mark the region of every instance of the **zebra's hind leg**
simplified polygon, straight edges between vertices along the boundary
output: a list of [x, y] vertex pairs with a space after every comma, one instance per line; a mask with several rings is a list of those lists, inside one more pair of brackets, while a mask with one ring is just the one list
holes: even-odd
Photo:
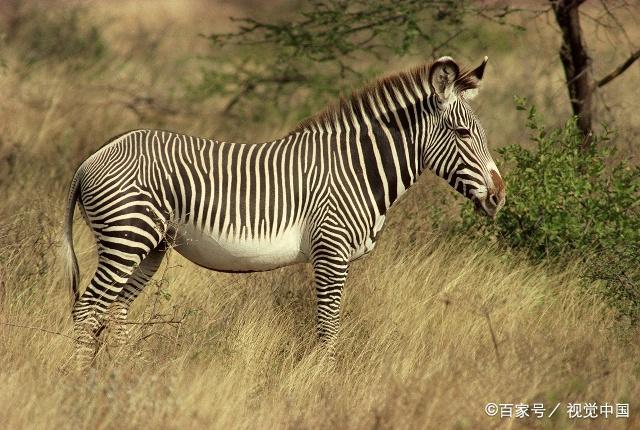
[[136, 299], [159, 268], [166, 253], [167, 247], [163, 240], [136, 268], [126, 284], [109, 309], [110, 334], [109, 339], [110, 343], [116, 346], [121, 346], [127, 343], [129, 336], [129, 330], [127, 320], [130, 305]]
[[138, 266], [142, 263], [152, 250], [156, 248], [160, 240], [152, 241], [146, 236], [136, 235], [132, 233], [127, 233], [127, 246], [121, 246], [115, 238], [112, 243], [102, 238], [98, 243], [98, 264], [95, 274], [86, 290], [75, 304], [73, 309], [74, 331], [76, 342], [75, 358], [78, 369], [83, 370], [87, 368], [92, 364], [98, 349], [98, 337], [104, 328], [107, 321], [109, 307], [119, 296]]
[[134, 269], [134, 265], [125, 265], [117, 263], [101, 254], [96, 271], [89, 285], [80, 298], [75, 304], [72, 313], [74, 321], [74, 333], [76, 341], [75, 357], [78, 370], [83, 370], [91, 366], [98, 349], [98, 336], [104, 327], [108, 308], [120, 293]]

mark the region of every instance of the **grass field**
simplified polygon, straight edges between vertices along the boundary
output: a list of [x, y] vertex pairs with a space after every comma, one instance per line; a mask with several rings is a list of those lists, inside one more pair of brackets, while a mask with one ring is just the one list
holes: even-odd
[[[293, 126], [295, 115], [279, 122], [239, 123], [219, 115], [222, 98], [191, 104], [183, 96], [185, 84], [197, 78], [200, 65], [197, 56], [207, 54], [207, 43], [197, 34], [234, 28], [226, 17], [249, 13], [264, 14], [296, 6], [289, 2], [272, 2], [272, 8], [253, 2], [191, 1], [85, 2], [80, 27], [98, 26], [109, 52], [88, 65], [74, 66], [71, 61], [51, 58], [29, 63], [26, 56], [33, 33], [26, 24], [12, 24], [10, 1], [0, 7], [1, 23], [7, 36], [0, 55], [5, 65], [0, 72], [0, 388], [0, 429], [119, 428], [417, 428], [442, 429], [537, 428], [640, 429], [640, 331], [622, 324], [581, 279], [585, 267], [576, 262], [561, 268], [528, 263], [524, 257], [503, 255], [492, 243], [480, 244], [449, 236], [433, 228], [433, 211], [455, 214], [462, 202], [433, 177], [424, 177], [392, 211], [375, 253], [352, 266], [345, 292], [343, 320], [335, 368], [330, 369], [316, 343], [314, 294], [310, 267], [296, 266], [265, 273], [232, 275], [208, 272], [172, 253], [132, 311], [132, 340], [121, 349], [107, 345], [101, 350], [94, 370], [84, 376], [71, 371], [71, 321], [66, 281], [58, 254], [67, 189], [74, 167], [112, 135], [136, 127], [160, 127], [214, 137], [255, 141], [277, 136]], [[522, 119], [513, 108], [513, 94], [529, 96], [550, 119], [560, 122], [569, 112], [557, 55], [558, 33], [542, 18], [494, 52], [464, 52], [461, 61], [474, 64], [487, 53], [491, 59], [477, 107], [492, 147], [527, 141]], [[639, 130], [637, 90], [640, 68], [634, 67], [605, 89], [599, 108], [603, 118], [614, 118], [620, 130], [619, 146], [623, 156], [637, 161], [640, 153], [633, 145]], [[567, 402], [630, 403], [629, 419], [569, 420]], [[549, 409], [561, 404], [553, 418], [504, 419], [486, 416], [483, 406], [487, 403], [543, 403]], [[95, 268], [95, 252], [90, 234], [78, 215], [74, 233], [84, 287]], [[627, 55], [598, 36], [591, 41], [598, 76]], [[79, 2], [57, 1], [61, 11]], [[637, 25], [628, 29], [630, 38], [639, 36]], [[424, 60], [408, 57], [406, 66]], [[404, 67], [403, 63], [390, 66], [389, 72]]]
[[[512, 428], [571, 428], [565, 409], [567, 402], [633, 403], [640, 395], [638, 356], [637, 334], [622, 335], [611, 312], [577, 285], [580, 267], [570, 267], [558, 274], [522, 263], [506, 264], [489, 250], [478, 250], [462, 242], [430, 239], [417, 246], [406, 236], [395, 243], [387, 239], [371, 258], [355, 264], [346, 289], [344, 327], [339, 342], [336, 369], [329, 371], [315, 342], [311, 273], [305, 265], [253, 275], [215, 275], [196, 267], [173, 254], [145, 296], [136, 305], [133, 321], [175, 320], [180, 323], [134, 326], [131, 343], [120, 349], [105, 347], [99, 355], [95, 370], [86, 376], [70, 372], [71, 340], [61, 336], [17, 327], [0, 327], [3, 340], [0, 352], [0, 405], [0, 421], [8, 428], [502, 428], [504, 423], [483, 413], [486, 402], [561, 405], [561, 411], [553, 418], [516, 420]], [[8, 321], [68, 333], [70, 324], [61, 270], [53, 269], [35, 279], [38, 285], [4, 300], [2, 316]], [[581, 421], [577, 428], [635, 428], [640, 422], [634, 413], [629, 420]], [[89, 255], [83, 255], [82, 267], [90, 266]], [[90, 247], [85, 234], [80, 249]], [[85, 282], [91, 272], [83, 270]]]

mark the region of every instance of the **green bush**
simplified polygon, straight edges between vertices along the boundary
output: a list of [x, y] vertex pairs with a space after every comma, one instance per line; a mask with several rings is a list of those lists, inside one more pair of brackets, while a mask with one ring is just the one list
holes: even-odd
[[590, 261], [585, 277], [590, 280], [601, 281], [596, 289], [596, 293], [603, 297], [618, 310], [620, 316], [628, 319], [631, 324], [636, 325], [640, 322], [640, 243], [628, 243], [623, 246], [608, 250]]
[[604, 132], [593, 137], [593, 144], [586, 150], [581, 149], [582, 136], [573, 117], [560, 128], [548, 128], [543, 125], [534, 106], [527, 108], [524, 100], [519, 100], [517, 108], [528, 111], [527, 127], [532, 131], [533, 150], [516, 144], [502, 148], [498, 151], [506, 168], [507, 203], [495, 220], [480, 219], [467, 206], [463, 211], [462, 220], [464, 231], [483, 235], [490, 234], [509, 247], [524, 250], [534, 259], [592, 254], [640, 242], [640, 169], [629, 165], [623, 161], [613, 161], [615, 153], [611, 140], [612, 132], [605, 128]]
[[543, 125], [535, 107], [526, 107], [526, 100], [518, 100], [518, 109], [528, 111], [527, 126], [531, 131], [532, 150], [516, 144], [498, 150], [501, 157], [507, 190], [507, 203], [495, 220], [477, 216], [467, 204], [462, 211], [462, 231], [468, 235], [494, 240], [508, 248], [527, 254], [535, 261], [563, 262], [570, 258], [579, 258], [586, 262], [585, 278], [598, 281], [594, 284], [598, 293], [633, 323], [640, 323], [640, 168], [631, 166], [617, 157], [612, 140], [613, 133], [607, 129], [593, 137], [593, 144], [586, 150], [582, 148], [583, 138], [576, 124], [576, 118], [571, 118], [561, 127], [550, 128]]

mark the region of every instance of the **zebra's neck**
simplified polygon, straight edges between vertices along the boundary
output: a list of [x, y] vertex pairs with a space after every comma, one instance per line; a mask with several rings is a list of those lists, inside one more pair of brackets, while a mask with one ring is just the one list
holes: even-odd
[[335, 151], [332, 170], [339, 171], [338, 177], [356, 179], [359, 189], [353, 190], [372, 204], [373, 216], [385, 214], [392, 205], [417, 179], [424, 169], [422, 157], [425, 128], [423, 121], [422, 106], [424, 93], [397, 94], [383, 88], [356, 101], [349, 107], [344, 106], [330, 116], [321, 117], [315, 122], [306, 123], [305, 129], [322, 136], [322, 140], [326, 142], [330, 152]]

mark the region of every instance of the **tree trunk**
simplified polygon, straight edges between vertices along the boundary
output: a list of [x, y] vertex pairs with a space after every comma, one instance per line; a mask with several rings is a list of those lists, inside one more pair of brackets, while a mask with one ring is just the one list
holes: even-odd
[[580, 25], [578, 9], [584, 0], [550, 0], [552, 5], [556, 20], [562, 32], [562, 45], [560, 49], [560, 57], [563, 65], [573, 113], [578, 116], [578, 126], [584, 136], [582, 149], [586, 150], [591, 145], [592, 121], [592, 98], [594, 90], [590, 66], [591, 60], [583, 43]]

